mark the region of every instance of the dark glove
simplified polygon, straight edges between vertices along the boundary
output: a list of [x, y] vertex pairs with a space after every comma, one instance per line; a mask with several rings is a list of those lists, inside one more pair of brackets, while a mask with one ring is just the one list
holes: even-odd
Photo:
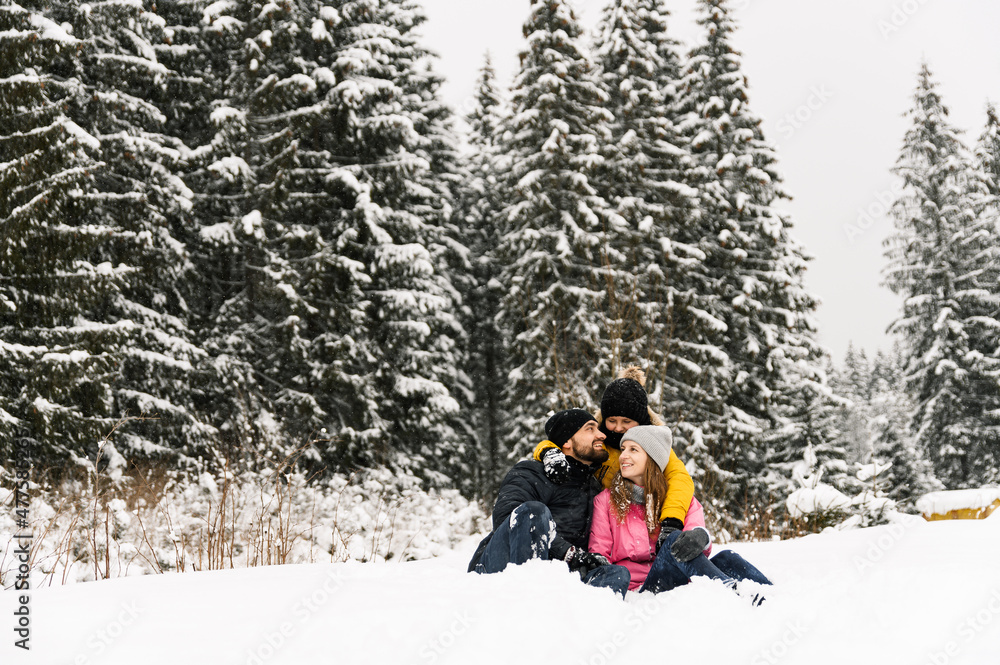
[[570, 466], [566, 456], [559, 448], [546, 448], [542, 455], [542, 461], [545, 475], [555, 484], [562, 484], [569, 480], [570, 474]]
[[657, 539], [656, 551], [659, 552], [660, 549], [668, 536], [673, 532], [682, 530], [684, 525], [682, 521], [676, 518], [666, 518], [661, 521], [661, 527], [659, 535]]
[[697, 528], [687, 531], [683, 531], [679, 537], [675, 540], [671, 547], [670, 552], [678, 562], [687, 562], [696, 558], [709, 545], [710, 539], [709, 533], [703, 528]]
[[610, 561], [602, 555], [579, 549], [575, 547], [571, 547], [567, 552], [565, 559], [568, 565], [570, 570], [579, 572], [583, 575], [585, 575], [601, 566], [610, 565]]

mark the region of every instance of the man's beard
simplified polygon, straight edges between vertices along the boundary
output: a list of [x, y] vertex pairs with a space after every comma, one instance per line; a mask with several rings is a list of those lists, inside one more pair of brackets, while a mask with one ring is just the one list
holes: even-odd
[[595, 464], [601, 464], [609, 459], [609, 455], [607, 449], [603, 447], [599, 450], [595, 449], [592, 444], [587, 446], [573, 442], [572, 447], [573, 456], [584, 463]]

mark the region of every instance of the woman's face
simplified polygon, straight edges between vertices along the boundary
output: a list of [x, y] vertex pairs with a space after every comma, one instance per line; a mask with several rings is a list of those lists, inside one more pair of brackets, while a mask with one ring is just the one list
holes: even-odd
[[621, 446], [621, 453], [619, 461], [623, 478], [631, 481], [641, 486], [648, 458], [647, 454], [638, 444], [633, 441], [624, 441]]
[[604, 424], [608, 431], [619, 433], [623, 433], [639, 424], [638, 422], [626, 417], [620, 416], [613, 416], [604, 419]]

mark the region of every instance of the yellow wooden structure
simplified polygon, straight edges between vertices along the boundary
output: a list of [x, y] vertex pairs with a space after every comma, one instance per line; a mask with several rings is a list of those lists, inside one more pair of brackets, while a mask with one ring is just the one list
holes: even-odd
[[1000, 507], [1000, 489], [994, 488], [983, 488], [979, 489], [935, 492], [925, 495], [918, 500], [916, 506], [926, 520], [931, 521], [963, 519], [984, 519]]

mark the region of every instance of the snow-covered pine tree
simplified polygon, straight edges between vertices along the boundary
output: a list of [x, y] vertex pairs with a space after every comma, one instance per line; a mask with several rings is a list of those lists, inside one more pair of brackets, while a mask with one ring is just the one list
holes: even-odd
[[728, 358], [728, 367], [711, 378], [716, 387], [706, 390], [706, 396], [719, 401], [705, 408], [720, 415], [715, 430], [693, 449], [700, 469], [699, 478], [713, 508], [721, 513], [731, 528], [739, 531], [744, 510], [765, 503], [767, 490], [763, 482], [764, 447], [762, 434], [767, 425], [776, 389], [795, 388], [789, 373], [815, 380], [822, 351], [814, 339], [816, 298], [804, 289], [803, 278], [809, 257], [790, 235], [791, 220], [773, 205], [787, 196], [781, 184], [773, 149], [764, 138], [760, 119], [751, 111], [739, 54], [730, 43], [735, 26], [727, 0], [698, 0], [706, 40], [691, 51], [681, 86], [682, 128], [695, 164], [687, 173], [690, 185], [699, 191], [701, 214], [693, 224], [692, 237], [701, 237], [705, 279], [698, 292], [712, 295], [710, 316], [722, 322], [712, 343]]
[[[993, 241], [1000, 239], [1000, 120], [995, 107], [990, 102], [987, 106], [987, 121], [986, 126], [976, 146], [975, 164], [984, 182], [985, 194], [980, 191], [980, 198], [977, 202], [977, 208], [981, 207], [986, 229], [994, 230]], [[981, 276], [981, 282], [992, 287], [992, 293], [998, 302], [1000, 302], [1000, 265], [991, 264], [989, 273]]]
[[895, 375], [898, 381], [901, 377], [900, 368], [893, 363], [889, 364], [888, 356], [877, 356], [874, 369], [873, 396], [869, 407], [873, 454], [871, 461], [890, 466], [865, 483], [874, 491], [880, 492], [897, 503], [898, 509], [913, 510], [917, 499], [927, 492], [943, 489], [943, 485], [934, 477], [933, 469], [922, 450], [915, 443], [915, 439], [909, 427], [912, 403], [896, 381], [891, 383], [882, 377], [882, 373]]
[[[260, 139], [266, 130], [252, 121], [249, 106], [252, 71], [261, 66], [260, 45], [256, 40], [273, 24], [272, 12], [284, 16], [286, 10], [253, 2], [216, 3], [168, 1], [163, 8], [170, 42], [160, 49], [180, 70], [171, 86], [188, 93], [180, 104], [168, 106], [169, 125], [182, 141], [192, 142], [184, 164], [184, 177], [194, 192], [193, 218], [199, 224], [188, 241], [203, 284], [196, 310], [201, 323], [201, 341], [226, 379], [215, 388], [210, 405], [212, 421], [220, 423], [226, 435], [226, 445], [242, 448], [242, 461], [265, 461], [274, 456], [282, 458], [308, 439], [302, 428], [284, 429], [286, 422], [315, 427], [318, 419], [300, 412], [301, 421], [283, 417], [281, 407], [291, 412], [297, 386], [270, 374], [278, 367], [287, 367], [290, 374], [301, 368], [304, 343], [298, 333], [296, 314], [307, 308], [295, 289], [298, 279], [276, 237], [275, 228], [260, 211], [264, 185], [256, 167], [261, 161]], [[279, 407], [274, 401], [288, 397]]]
[[20, 434], [35, 440], [37, 453], [55, 466], [71, 457], [94, 457], [99, 439], [124, 415], [155, 414], [159, 420], [133, 423], [118, 432], [113, 445], [130, 461], [210, 455], [216, 440], [216, 429], [201, 423], [197, 411], [202, 389], [214, 379], [189, 327], [187, 303], [193, 269], [185, 249], [174, 237], [190, 204], [190, 192], [172, 172], [179, 153], [161, 132], [163, 115], [147, 100], [169, 73], [156, 59], [151, 43], [159, 40], [160, 20], [137, 4], [106, 3], [97, 5], [43, 4], [33, 10], [8, 4], [1, 18], [11, 26], [4, 34], [4, 95], [7, 113], [2, 162], [9, 167], [2, 180], [4, 239], [11, 249], [3, 253], [5, 288], [2, 338], [18, 345], [17, 359], [26, 365], [8, 382]]
[[[193, 191], [192, 217], [201, 223], [192, 223], [192, 235], [183, 240], [188, 247], [201, 278], [201, 287], [191, 306], [202, 333], [212, 325], [211, 311], [217, 310], [224, 298], [216, 274], [225, 270], [225, 261], [203, 255], [211, 249], [203, 246], [202, 229], [226, 218], [240, 218], [247, 213], [246, 193], [231, 185], [249, 177], [249, 167], [238, 168], [238, 162], [231, 160], [228, 169], [209, 172], [205, 169], [213, 153], [221, 152], [219, 147], [209, 145], [224, 139], [235, 146], [240, 135], [246, 132], [245, 117], [236, 113], [226, 102], [228, 81], [237, 65], [233, 59], [243, 35], [239, 19], [219, 13], [222, 7], [209, 0], [157, 0], [157, 13], [163, 20], [163, 40], [153, 46], [158, 60], [171, 71], [157, 97], [159, 106], [165, 117], [164, 132], [184, 146], [177, 172]], [[205, 201], [211, 187], [217, 188], [210, 205]], [[227, 136], [221, 128], [227, 121], [231, 124]], [[217, 108], [223, 109], [219, 114], [212, 115]]]
[[393, 0], [382, 3], [373, 19], [371, 2], [346, 2], [340, 9], [348, 31], [343, 40], [335, 39], [341, 57], [337, 71], [347, 85], [345, 103], [351, 103], [358, 140], [345, 146], [359, 160], [352, 165], [363, 184], [371, 184], [373, 203], [380, 207], [379, 227], [389, 235], [369, 248], [369, 270], [373, 280], [365, 289], [371, 304], [369, 311], [371, 351], [375, 359], [373, 379], [379, 393], [379, 407], [392, 460], [438, 483], [452, 484], [462, 478], [472, 478], [467, 437], [455, 431], [465, 419], [458, 398], [468, 382], [454, 370], [462, 365], [462, 327], [456, 315], [457, 292], [447, 272], [449, 265], [459, 265], [464, 252], [453, 228], [449, 228], [455, 152], [449, 113], [439, 100], [439, 78], [428, 73], [423, 63], [433, 57], [417, 42], [417, 29], [425, 19], [421, 8], [409, 0]]
[[118, 304], [104, 312], [116, 321], [131, 320], [135, 327], [122, 343], [122, 374], [131, 385], [117, 390], [117, 402], [131, 412], [159, 413], [159, 420], [142, 426], [137, 438], [128, 430], [119, 437], [140, 456], [149, 455], [153, 446], [165, 444], [186, 454], [215, 458], [218, 433], [214, 423], [207, 423], [202, 410], [220, 376], [199, 345], [188, 303], [199, 293], [198, 274], [183, 241], [192, 236], [192, 193], [177, 175], [184, 146], [166, 134], [165, 117], [161, 111], [164, 90], [173, 73], [158, 61], [154, 44], [164, 43], [163, 22], [153, 8], [135, 3], [79, 6], [78, 13], [65, 15], [78, 37], [88, 34], [95, 48], [81, 50], [82, 72], [92, 100], [83, 111], [88, 130], [101, 140], [102, 159], [109, 164], [107, 176], [97, 179], [105, 193], [99, 205], [107, 226], [116, 228], [122, 238], [103, 253], [111, 264], [132, 268]]
[[855, 348], [853, 342], [849, 342], [844, 360], [843, 369], [837, 373], [837, 389], [840, 394], [850, 399], [866, 401], [871, 399], [873, 395], [873, 369], [868, 359], [864, 348]]
[[705, 284], [700, 238], [691, 235], [697, 192], [684, 183], [684, 171], [692, 166], [674, 119], [676, 88], [680, 75], [680, 58], [666, 28], [668, 14], [660, 0], [615, 0], [606, 8], [599, 29], [595, 53], [610, 100], [608, 107], [614, 116], [599, 185], [604, 196], [624, 223], [608, 237], [607, 283], [608, 287], [607, 327], [612, 340], [613, 362], [641, 362], [647, 369], [654, 408], [672, 424], [679, 423], [678, 444], [712, 416], [704, 412], [706, 381], [726, 360], [711, 343], [712, 335], [725, 325], [709, 313], [711, 294], [697, 288]]
[[[64, 110], [72, 100], [82, 95], [80, 80], [55, 75], [59, 72], [76, 70], [75, 54], [79, 41], [41, 13], [40, 3], [10, 4], [0, 7], [0, 228], [0, 348], [4, 360], [0, 366], [0, 425], [3, 435], [3, 453], [10, 455], [15, 435], [35, 439], [34, 455], [45, 462], [66, 459], [70, 451], [80, 455], [113, 425], [113, 415], [107, 407], [110, 397], [99, 385], [113, 372], [112, 363], [106, 356], [93, 358], [82, 348], [76, 353], [77, 371], [69, 364], [71, 348], [81, 346], [85, 330], [70, 330], [79, 312], [97, 308], [110, 289], [111, 271], [96, 267], [88, 260], [109, 231], [66, 213], [75, 211], [99, 159], [99, 142], [76, 124]], [[53, 329], [65, 331], [58, 340]]]
[[872, 390], [875, 391], [879, 381], [884, 381], [886, 385], [898, 389], [902, 389], [902, 381], [903, 375], [902, 370], [905, 360], [902, 346], [899, 339], [893, 339], [891, 349], [887, 352], [879, 348], [871, 365]]
[[[976, 206], [981, 208], [986, 228], [994, 231], [993, 242], [1000, 242], [1000, 122], [996, 109], [992, 104], [988, 104], [986, 126], [976, 146], [975, 163], [984, 180], [985, 190]], [[989, 273], [982, 275], [980, 280], [990, 291], [996, 303], [1000, 303], [1000, 266], [995, 263], [989, 266]], [[987, 339], [982, 342], [988, 348], [991, 340]], [[998, 349], [1000, 351], [1000, 342], [996, 342]]]
[[[318, 2], [298, 2], [251, 11], [248, 27], [252, 41], [241, 62], [250, 63], [234, 77], [233, 91], [244, 100], [250, 132], [250, 167], [255, 177], [254, 206], [262, 225], [262, 246], [273, 269], [257, 285], [265, 288], [268, 296], [246, 303], [254, 309], [270, 301], [276, 309], [263, 315], [270, 329], [260, 329], [261, 343], [274, 346], [258, 366], [273, 387], [268, 391], [285, 424], [301, 443], [332, 438], [339, 444], [343, 435], [354, 437], [376, 425], [372, 414], [363, 407], [377, 399], [375, 392], [359, 387], [371, 369], [364, 363], [366, 353], [357, 348], [345, 348], [345, 340], [368, 343], [364, 320], [365, 297], [361, 291], [371, 278], [360, 251], [345, 242], [365, 189], [339, 158], [344, 136], [352, 132], [348, 120], [335, 103], [337, 44], [335, 35], [343, 22], [342, 15]], [[344, 423], [337, 415], [363, 416], [359, 421]], [[323, 458], [322, 445], [308, 452]]]
[[805, 479], [796, 477], [796, 471], [806, 457], [810, 459], [810, 474], [815, 474], [813, 481], [828, 484], [849, 497], [857, 494], [862, 487], [856, 476], [857, 466], [849, 460], [842, 429], [841, 413], [851, 403], [833, 391], [827, 377], [832, 369], [828, 364], [825, 372], [818, 375], [788, 375], [789, 384], [775, 392], [775, 402], [770, 406], [775, 422], [766, 433], [768, 486], [773, 506], [783, 506], [789, 494], [800, 487]]
[[849, 343], [842, 366], [830, 373], [832, 390], [837, 394], [850, 402], [841, 409], [839, 427], [843, 435], [850, 462], [866, 462], [871, 455], [871, 433], [869, 426], [872, 417], [871, 406], [874, 382], [873, 369], [863, 348], [855, 348], [854, 343]]
[[[899, 347], [897, 342], [890, 353], [878, 351], [873, 362], [869, 363], [864, 350], [849, 344], [842, 367], [833, 374], [832, 386], [838, 395], [850, 400], [850, 404], [839, 411], [837, 427], [841, 432], [849, 454], [848, 463], [861, 466], [864, 475], [860, 494], [856, 498], [856, 508], [864, 514], [864, 508], [857, 500], [873, 497], [886, 497], [894, 501], [899, 509], [912, 509], [915, 500], [925, 493], [942, 487], [934, 478], [930, 467], [923, 455], [913, 444], [913, 438], [907, 426], [911, 405], [904, 391], [900, 388], [901, 372], [898, 362]], [[846, 494], [858, 493], [853, 480], [850, 492], [838, 486]]]
[[[208, 334], [214, 325], [215, 315], [231, 293], [239, 290], [240, 278], [232, 273], [241, 262], [230, 253], [236, 245], [233, 230], [239, 226], [238, 222], [253, 209], [250, 192], [254, 191], [255, 182], [241, 146], [249, 129], [245, 109], [234, 108], [240, 104], [230, 98], [242, 59], [248, 14], [239, 14], [237, 6], [215, 3], [211, 0], [157, 0], [157, 13], [164, 20], [163, 41], [155, 45], [158, 60], [171, 70], [159, 97], [159, 105], [165, 116], [164, 132], [184, 145], [178, 172], [194, 192], [191, 232], [184, 240], [201, 277], [200, 287], [191, 304], [203, 345], [208, 345]], [[221, 422], [230, 420], [225, 414], [232, 407], [221, 394], [213, 397], [213, 418]], [[252, 366], [236, 370], [234, 357], [223, 359], [237, 375], [253, 374]], [[239, 391], [247, 397], [259, 391], [239, 379]]]
[[994, 200], [993, 205], [998, 207], [1000, 199], [1000, 123], [995, 106], [991, 102], [986, 109], [987, 120], [986, 125], [977, 145], [976, 154], [977, 164], [986, 176], [986, 186], [990, 195]]
[[[225, 98], [228, 78], [236, 64], [231, 61], [232, 45], [223, 48], [218, 39], [222, 34], [237, 35], [239, 24], [231, 22], [226, 27], [217, 20], [220, 15], [216, 8], [206, 12], [214, 4], [213, 0], [156, 0], [156, 13], [163, 21], [163, 39], [153, 45], [158, 59], [171, 73], [165, 80], [155, 101], [165, 116], [164, 132], [190, 148], [209, 145], [215, 135], [216, 127], [211, 118], [214, 103]], [[186, 174], [186, 165], [182, 163], [182, 172]]]
[[986, 185], [951, 122], [927, 64], [921, 65], [913, 106], [907, 113], [911, 121], [895, 171], [906, 187], [891, 209], [895, 230], [885, 243], [888, 264], [884, 272], [885, 284], [904, 299], [902, 313], [889, 329], [904, 341], [904, 384], [916, 407], [909, 425], [917, 447], [926, 452], [939, 479], [950, 489], [974, 487], [1000, 479], [1000, 443], [997, 418], [1000, 413], [1000, 360], [997, 356], [997, 316], [996, 271], [1000, 263], [1000, 244], [994, 218], [984, 210]]
[[599, 81], [596, 67], [583, 48], [583, 31], [569, 2], [562, 0], [533, 0], [523, 32], [527, 41], [512, 91], [512, 114], [504, 130], [502, 183], [506, 206], [502, 214], [503, 232], [494, 260], [505, 267], [501, 281], [504, 294], [500, 314], [511, 354], [504, 408], [509, 449], [518, 456], [529, 450], [539, 436], [548, 410], [591, 405], [602, 383], [612, 376], [608, 331], [603, 326], [606, 295], [607, 236], [624, 223], [612, 213], [591, 180], [603, 162], [602, 153], [610, 135], [608, 126], [613, 118], [605, 108], [608, 98]]
[[408, 3], [337, 2], [258, 3], [249, 1], [209, 6], [209, 43], [230, 54], [225, 93], [210, 115], [217, 128], [211, 143], [193, 152], [202, 167], [193, 174], [207, 219], [219, 220], [201, 232], [218, 257], [212, 351], [254, 367], [254, 378], [298, 444], [319, 440], [314, 457], [332, 469], [387, 463], [405, 467], [449, 485], [465, 457], [453, 427], [457, 404], [451, 393], [457, 339], [463, 334], [452, 313], [456, 293], [443, 270], [446, 257], [460, 248], [448, 243], [446, 222], [451, 204], [447, 114], [437, 99], [438, 80], [420, 67], [424, 54], [411, 33], [422, 19]]
[[470, 150], [466, 160], [467, 179], [462, 190], [460, 205], [464, 219], [465, 243], [469, 249], [472, 281], [465, 297], [465, 326], [469, 341], [468, 373], [472, 380], [475, 419], [479, 446], [479, 471], [478, 490], [483, 497], [493, 497], [508, 466], [502, 440], [501, 402], [504, 388], [506, 363], [500, 326], [497, 319], [501, 294], [498, 279], [500, 270], [492, 255], [498, 240], [499, 214], [504, 205], [498, 179], [499, 139], [506, 112], [505, 103], [490, 56], [487, 53], [475, 92], [475, 105], [466, 118], [469, 128], [468, 141]]

